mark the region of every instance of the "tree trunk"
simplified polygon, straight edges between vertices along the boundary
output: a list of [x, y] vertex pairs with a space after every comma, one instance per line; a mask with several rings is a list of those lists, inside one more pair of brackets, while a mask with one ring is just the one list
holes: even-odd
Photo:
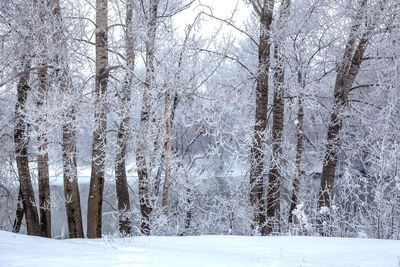
[[[67, 218], [69, 238], [84, 238], [80, 198], [77, 173], [76, 146], [77, 142], [76, 138], [77, 134], [74, 103], [65, 112], [62, 127], [62, 144], [63, 178], [65, 205]], [[73, 95], [70, 94], [70, 82], [69, 84], [67, 61], [64, 57], [63, 53], [65, 50], [65, 46], [56, 56], [56, 66], [63, 66], [55, 71], [60, 79], [60, 91], [64, 94], [68, 95], [68, 98], [73, 99]], [[62, 31], [63, 25], [59, 0], [55, 0], [52, 2], [53, 12], [58, 28], [55, 34], [55, 41], [63, 40], [65, 37]]]
[[[295, 221], [293, 212], [296, 208], [299, 203], [299, 198], [298, 198], [300, 190], [301, 182], [301, 163], [303, 148], [303, 126], [304, 116], [303, 97], [301, 92], [298, 97], [298, 112], [297, 116], [296, 147], [296, 170], [295, 177], [293, 181], [293, 190], [291, 199], [291, 203], [288, 222], [293, 224]], [[298, 82], [302, 89], [304, 89], [304, 81], [301, 72], [299, 72], [298, 77]]]
[[[275, 40], [274, 55], [275, 63], [276, 65], [274, 69], [274, 88], [273, 111], [272, 136], [272, 156], [270, 166], [267, 199], [267, 215], [268, 219], [267, 230], [267, 234], [277, 231], [280, 232], [280, 186], [282, 178], [281, 170], [282, 168], [282, 139], [284, 127], [284, 88], [285, 76], [284, 59], [282, 46], [284, 45], [286, 35], [285, 32], [281, 33], [276, 35], [282, 39]], [[278, 32], [285, 26], [286, 20], [289, 14], [291, 1], [289, 0], [282, 0], [277, 24]]]
[[20, 186], [19, 190], [17, 207], [16, 212], [16, 216], [14, 220], [13, 227], [13, 232], [15, 233], [19, 233], [20, 231], [21, 226], [24, 214], [24, 210], [22, 205], [22, 201], [23, 197], [22, 196], [21, 188]]
[[40, 236], [40, 228], [39, 219], [36, 207], [34, 193], [32, 185], [28, 161], [28, 139], [26, 135], [27, 127], [25, 119], [25, 115], [26, 109], [25, 105], [27, 98], [27, 93], [30, 89], [29, 83], [30, 69], [30, 61], [22, 57], [22, 61], [24, 65], [24, 73], [20, 76], [17, 88], [17, 102], [15, 110], [16, 110], [16, 124], [14, 130], [14, 139], [16, 156], [16, 160], [23, 204], [27, 226], [28, 235]]
[[119, 218], [119, 230], [121, 234], [131, 235], [131, 228], [129, 219], [124, 214], [130, 211], [130, 202], [129, 195], [126, 172], [126, 147], [128, 139], [128, 134], [127, 134], [130, 118], [131, 92], [131, 88], [133, 84], [133, 74], [135, 57], [133, 39], [134, 41], [132, 20], [133, 14], [133, 9], [132, 2], [127, 2], [126, 25], [127, 29], [126, 32], [126, 38], [127, 70], [122, 95], [122, 102], [124, 110], [123, 111], [124, 113], [122, 121], [119, 127], [117, 138], [118, 149], [119, 149], [116, 159], [116, 190], [118, 202]]
[[[40, 218], [41, 236], [51, 238], [51, 210], [50, 193], [49, 170], [48, 160], [47, 145], [43, 144], [39, 149], [38, 162], [38, 174], [39, 194]], [[39, 142], [48, 142], [46, 137], [46, 141], [42, 140]]]
[[[39, 131], [38, 141], [39, 145], [37, 158], [38, 170], [39, 199], [40, 214], [40, 218], [41, 236], [51, 238], [51, 214], [50, 193], [49, 170], [48, 158], [47, 145], [47, 138], [45, 133], [41, 133], [41, 126], [45, 122], [43, 118], [39, 118], [37, 128]], [[46, 59], [38, 70], [38, 75], [40, 83], [38, 94], [38, 99], [36, 104], [40, 113], [40, 111], [44, 103], [46, 92], [47, 72]], [[42, 53], [45, 54], [45, 51]]]
[[165, 94], [165, 111], [166, 121], [167, 137], [165, 149], [166, 149], [166, 165], [164, 183], [162, 201], [162, 205], [163, 211], [165, 216], [168, 217], [168, 195], [170, 184], [170, 173], [171, 169], [172, 151], [172, 124], [170, 110], [170, 98], [168, 90]]
[[[368, 31], [361, 35], [359, 32], [360, 31], [361, 21], [363, 14], [363, 10], [366, 4], [366, 0], [361, 2], [361, 6], [355, 19], [355, 23], [352, 28], [350, 34], [345, 50], [341, 65], [338, 70], [334, 90], [334, 96], [333, 111], [331, 115], [327, 136], [326, 148], [322, 173], [318, 205], [318, 211], [322, 211], [321, 208], [324, 207], [330, 208], [331, 199], [333, 195], [334, 180], [339, 151], [340, 141], [339, 133], [342, 127], [342, 118], [341, 113], [347, 104], [348, 99], [348, 95], [359, 71], [363, 56], [367, 47], [368, 41]], [[318, 223], [319, 230], [322, 234], [322, 224], [325, 217], [330, 215], [324, 212]]]
[[96, 0], [96, 71], [95, 92], [96, 96], [95, 105], [95, 129], [93, 135], [92, 163], [90, 185], [88, 200], [87, 229], [87, 238], [100, 238], [102, 231], [102, 206], [104, 185], [105, 165], [105, 159], [106, 153], [105, 149], [106, 143], [107, 113], [107, 94], [108, 72], [107, 68], [108, 62], [108, 0]]
[[284, 71], [282, 59], [279, 50], [276, 44], [274, 52], [274, 56], [277, 62], [277, 66], [274, 70], [274, 90], [273, 113], [272, 138], [272, 153], [271, 164], [268, 178], [267, 209], [268, 224], [267, 225], [267, 234], [280, 230], [280, 193], [281, 173], [280, 169], [282, 160], [282, 138], [283, 132], [284, 110], [284, 101], [283, 99], [284, 89], [283, 85], [284, 81]]
[[[39, 145], [37, 158], [38, 174], [39, 198], [40, 224], [41, 232], [41, 236], [51, 238], [51, 215], [50, 194], [49, 171], [47, 145], [47, 139], [45, 131], [42, 126], [45, 122], [45, 117], [40, 117], [37, 121], [36, 129], [39, 133], [38, 140]], [[45, 43], [46, 33], [39, 32], [39, 41], [42, 45], [40, 48], [38, 74], [39, 83], [36, 105], [39, 112], [41, 112], [46, 96], [47, 86], [47, 74], [48, 70], [47, 66], [49, 63], [49, 59], [47, 55], [47, 49]], [[50, 4], [48, 1], [40, 1], [34, 0], [34, 5], [38, 12], [39, 16], [37, 23], [39, 25], [43, 25], [50, 22], [46, 21], [46, 13], [49, 8]]]
[[264, 152], [263, 152], [267, 127], [267, 122], [268, 100], [270, 57], [270, 33], [269, 33], [272, 20], [274, 1], [268, 1], [263, 8], [260, 17], [260, 38], [258, 56], [258, 73], [256, 89], [256, 107], [254, 133], [254, 138], [251, 150], [250, 186], [250, 200], [255, 212], [254, 217], [254, 227], [259, 228], [261, 235], [267, 235], [267, 230], [265, 225], [264, 188], [264, 179], [263, 175], [264, 161]]
[[75, 119], [75, 112], [73, 106], [67, 111], [66, 118], [67, 121], [63, 123], [63, 142], [62, 146], [63, 152], [63, 171], [64, 191], [64, 195], [66, 203], [66, 210], [68, 225], [69, 238], [84, 238], [81, 208], [77, 174], [76, 145], [77, 142], [76, 137], [77, 133], [75, 127], [76, 122]]
[[147, 167], [146, 158], [148, 153], [147, 144], [147, 130], [149, 122], [150, 110], [150, 91], [154, 85], [154, 61], [155, 43], [157, 20], [158, 0], [150, 0], [150, 8], [148, 16], [148, 21], [147, 25], [148, 37], [146, 41], [146, 71], [145, 90], [143, 94], [141, 114], [140, 117], [140, 129], [142, 135], [138, 137], [138, 141], [136, 153], [136, 161], [139, 184], [139, 196], [140, 208], [142, 219], [141, 228], [141, 232], [146, 235], [150, 235], [150, 215], [152, 211], [149, 186], [149, 172]]

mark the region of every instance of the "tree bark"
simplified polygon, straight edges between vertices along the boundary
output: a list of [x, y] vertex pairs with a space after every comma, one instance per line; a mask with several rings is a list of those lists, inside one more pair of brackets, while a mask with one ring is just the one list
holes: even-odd
[[152, 211], [149, 186], [149, 172], [147, 167], [146, 158], [148, 151], [146, 143], [147, 139], [147, 130], [149, 122], [150, 112], [150, 91], [154, 85], [154, 64], [155, 42], [157, 22], [158, 0], [150, 0], [150, 8], [148, 16], [147, 31], [148, 31], [146, 43], [146, 71], [145, 90], [143, 94], [141, 114], [140, 117], [140, 124], [141, 136], [138, 137], [138, 141], [136, 153], [136, 161], [139, 184], [139, 200], [142, 219], [141, 220], [141, 232], [146, 235], [150, 235], [150, 215]]
[[[275, 40], [274, 47], [274, 57], [276, 66], [274, 68], [274, 88], [273, 111], [272, 136], [272, 155], [268, 179], [267, 206], [267, 215], [268, 219], [267, 230], [267, 234], [277, 231], [280, 232], [280, 186], [282, 178], [281, 170], [282, 166], [282, 139], [284, 127], [284, 87], [285, 75], [283, 50], [282, 47], [284, 43], [285, 33], [276, 35], [283, 39]], [[278, 32], [282, 26], [283, 27], [289, 14], [291, 1], [289, 0], [282, 0], [278, 21]]]
[[270, 28], [272, 21], [274, 2], [275, 1], [271, 0], [269, 2], [265, 1], [260, 14], [260, 35], [258, 57], [258, 74], [256, 88], [256, 110], [255, 115], [254, 138], [251, 150], [250, 184], [250, 200], [255, 212], [254, 217], [254, 228], [258, 228], [262, 236], [267, 234], [266, 224], [264, 195], [264, 178], [263, 174], [264, 164], [264, 152], [263, 152], [267, 128], [268, 94], [269, 85], [270, 51]]
[[[76, 157], [77, 153], [76, 149], [77, 139], [75, 108], [74, 102], [71, 106], [66, 109], [62, 126], [62, 146], [63, 156], [62, 154], [63, 168], [64, 194], [65, 202], [65, 208], [67, 216], [68, 228], [68, 234], [69, 238], [84, 238], [82, 218], [81, 203], [79, 190], [77, 164]], [[71, 93], [71, 82], [69, 81], [67, 60], [62, 53], [66, 50], [64, 48], [57, 56], [56, 61], [61, 68], [56, 71], [61, 80], [60, 89], [62, 93], [68, 95], [68, 98], [73, 99], [73, 95]], [[56, 22], [59, 28], [55, 35], [55, 38], [57, 42], [63, 43], [64, 34], [62, 31], [63, 22], [59, 0], [55, 0], [53, 3], [53, 12], [56, 18]]]
[[[303, 97], [301, 92], [298, 97], [298, 109], [297, 120], [296, 143], [296, 170], [295, 177], [293, 181], [293, 188], [289, 213], [288, 223], [295, 223], [295, 218], [293, 213], [299, 203], [299, 195], [301, 183], [301, 164], [303, 148], [303, 126], [304, 116]], [[298, 83], [304, 90], [304, 80], [300, 71], [298, 74]]]
[[96, 0], [96, 71], [95, 92], [96, 96], [95, 103], [95, 129], [93, 135], [92, 163], [90, 185], [88, 200], [87, 229], [87, 238], [100, 238], [102, 233], [102, 206], [104, 185], [105, 165], [105, 159], [106, 153], [105, 149], [106, 143], [107, 113], [107, 94], [108, 72], [107, 68], [108, 62], [108, 0]]
[[[45, 117], [40, 117], [37, 121], [36, 129], [39, 133], [38, 140], [39, 145], [37, 158], [38, 174], [39, 198], [40, 224], [41, 232], [41, 236], [51, 238], [51, 214], [50, 193], [49, 170], [47, 146], [47, 139], [45, 131], [42, 126], [45, 122]], [[47, 85], [47, 75], [49, 60], [47, 53], [47, 49], [44, 41], [47, 34], [40, 31], [39, 36], [39, 41], [42, 46], [40, 47], [38, 73], [39, 85], [37, 93], [37, 98], [36, 105], [40, 113], [46, 97]], [[50, 1], [40, 1], [34, 0], [34, 5], [39, 15], [37, 25], [43, 25], [50, 22], [46, 20], [46, 14], [50, 6]]]
[[75, 110], [72, 106], [67, 112], [66, 116], [66, 120], [63, 124], [62, 131], [63, 129], [63, 141], [62, 145], [63, 153], [63, 171], [64, 191], [64, 195], [66, 203], [66, 210], [68, 226], [69, 238], [84, 238], [81, 208], [77, 174], [76, 145], [77, 142], [76, 137], [77, 133], [76, 128]]
[[18, 200], [16, 212], [16, 216], [14, 220], [13, 227], [13, 232], [15, 233], [19, 233], [20, 231], [21, 226], [24, 214], [24, 210], [22, 205], [22, 201], [23, 197], [22, 196], [21, 187], [20, 187], [18, 196]]
[[[331, 113], [330, 122], [328, 128], [326, 147], [319, 194], [318, 209], [320, 212], [322, 207], [330, 208], [331, 200], [333, 193], [334, 180], [340, 145], [340, 138], [339, 134], [342, 127], [342, 118], [341, 113], [347, 104], [348, 99], [348, 95], [359, 71], [363, 56], [365, 52], [369, 40], [368, 31], [362, 34], [359, 33], [364, 8], [366, 4], [366, 0], [361, 2], [361, 6], [355, 19], [345, 50], [342, 62], [338, 69], [334, 90], [334, 95], [333, 112]], [[322, 234], [322, 223], [327, 214], [322, 214], [322, 218], [318, 221], [318, 225]]]
[[48, 138], [43, 137], [39, 137], [41, 140], [38, 142], [43, 143], [39, 149], [39, 154], [37, 159], [38, 163], [38, 175], [39, 195], [40, 217], [41, 236], [51, 238], [51, 213], [50, 190], [49, 173], [48, 156], [47, 147], [46, 143]]
[[279, 54], [279, 48], [275, 47], [274, 56], [278, 65], [274, 70], [274, 90], [273, 111], [272, 134], [272, 156], [268, 179], [267, 204], [267, 213], [268, 219], [267, 230], [267, 234], [269, 234], [276, 230], [279, 231], [280, 227], [280, 193], [281, 173], [280, 169], [282, 160], [282, 139], [283, 131], [284, 109], [284, 103], [283, 96], [284, 90], [283, 86], [284, 80], [284, 71], [281, 57]]
[[167, 137], [165, 149], [166, 149], [166, 165], [164, 182], [162, 200], [162, 205], [163, 211], [165, 216], [168, 217], [168, 195], [170, 184], [171, 161], [172, 159], [172, 125], [170, 107], [170, 96], [168, 91], [166, 91], [165, 96], [165, 109], [166, 123]]
[[[47, 138], [45, 133], [41, 133], [41, 126], [45, 122], [43, 118], [39, 118], [38, 123], [38, 127], [39, 132], [38, 141], [39, 145], [37, 158], [38, 170], [39, 199], [40, 214], [40, 218], [41, 236], [51, 238], [51, 212], [50, 193], [49, 170], [48, 158], [47, 145]], [[40, 83], [38, 91], [38, 99], [36, 104], [39, 111], [42, 107], [44, 103], [46, 94], [47, 68], [46, 66], [47, 62], [43, 62], [42, 66], [39, 67], [38, 71], [38, 75]]]
[[119, 149], [116, 159], [116, 190], [118, 202], [119, 218], [119, 230], [121, 234], [131, 235], [130, 219], [123, 215], [130, 210], [130, 203], [126, 171], [126, 149], [128, 138], [128, 127], [130, 119], [131, 92], [131, 88], [133, 84], [133, 74], [135, 57], [133, 39], [134, 41], [132, 20], [133, 16], [133, 6], [132, 2], [127, 2], [126, 25], [127, 29], [126, 32], [126, 38], [127, 70], [122, 95], [123, 112], [124, 112], [122, 121], [119, 126], [117, 138], [118, 149]]
[[69, 238], [84, 238], [80, 200], [80, 195], [78, 185], [76, 153], [76, 135], [74, 110], [72, 110], [66, 116], [72, 120], [70, 122], [66, 122], [63, 126], [63, 169], [64, 191], [64, 195], [66, 202], [66, 209], [68, 225]]
[[28, 161], [28, 139], [26, 135], [27, 126], [25, 118], [27, 94], [30, 89], [29, 83], [30, 69], [29, 71], [31, 65], [29, 60], [22, 56], [21, 61], [24, 65], [24, 73], [20, 76], [17, 88], [17, 102], [15, 110], [16, 110], [16, 124], [14, 128], [14, 139], [16, 156], [16, 160], [21, 191], [22, 195], [22, 199], [25, 215], [27, 226], [27, 231], [28, 235], [40, 236], [40, 228], [39, 219], [36, 207], [34, 193], [32, 185]]
[[[63, 178], [65, 205], [67, 218], [69, 238], [84, 238], [79, 188], [78, 185], [76, 152], [77, 136], [75, 110], [74, 103], [65, 110], [62, 127], [62, 146]], [[64, 57], [65, 47], [62, 48], [56, 56], [56, 65], [61, 67], [56, 69], [56, 73], [60, 80], [60, 91], [67, 96], [68, 99], [73, 99], [73, 95], [71, 93], [71, 84], [68, 77], [68, 70], [67, 59]], [[59, 0], [53, 0], [52, 3], [53, 13], [55, 17], [56, 31], [54, 35], [55, 41], [64, 40], [63, 24], [61, 10]]]

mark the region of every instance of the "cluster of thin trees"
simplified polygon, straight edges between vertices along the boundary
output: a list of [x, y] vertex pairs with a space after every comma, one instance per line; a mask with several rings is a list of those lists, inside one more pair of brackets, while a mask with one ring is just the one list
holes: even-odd
[[[27, 234], [52, 237], [51, 211], [57, 206], [50, 193], [51, 169], [63, 175], [64, 196], [69, 238], [84, 238], [83, 216], [87, 216], [86, 237], [102, 237], [103, 205], [107, 198], [116, 201], [115, 219], [121, 234], [257, 234], [266, 235], [282, 233], [339, 236], [365, 236], [398, 239], [400, 234], [400, 179], [398, 174], [400, 105], [400, 3], [396, 0], [239, 0], [229, 16], [222, 17], [212, 13], [212, 8], [194, 0], [107, 0], [85, 1], [39, 0], [5, 0], [0, 3], [0, 28], [1, 152], [0, 211], [4, 219], [0, 227], [18, 232], [25, 217]], [[82, 214], [78, 166], [90, 166], [91, 172], [86, 214]], [[115, 195], [105, 195], [105, 186], [110, 180], [115, 186]], [[250, 11], [243, 23], [237, 18], [241, 8]], [[184, 13], [186, 24], [180, 23]]]

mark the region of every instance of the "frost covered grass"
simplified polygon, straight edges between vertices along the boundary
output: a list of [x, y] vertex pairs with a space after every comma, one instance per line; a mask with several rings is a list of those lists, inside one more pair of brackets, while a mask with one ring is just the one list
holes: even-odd
[[0, 231], [0, 266], [372, 266], [400, 266], [400, 241], [389, 240], [334, 238], [284, 236], [280, 237], [219, 236], [163, 237], [153, 236], [149, 237], [115, 238], [62, 240], [46, 239]]

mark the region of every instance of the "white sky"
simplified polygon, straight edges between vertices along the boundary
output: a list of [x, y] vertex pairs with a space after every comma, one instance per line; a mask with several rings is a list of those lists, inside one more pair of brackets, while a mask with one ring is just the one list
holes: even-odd
[[[243, 0], [199, 0], [194, 3], [190, 9], [177, 15], [175, 19], [175, 23], [184, 29], [187, 24], [192, 23], [194, 18], [199, 12], [203, 11], [207, 13], [211, 13], [215, 16], [223, 19], [230, 18], [234, 9], [237, 5], [237, 10], [234, 16], [234, 20], [237, 26], [241, 27], [243, 23], [249, 16], [251, 12], [251, 7], [245, 5]], [[201, 33], [204, 37], [212, 33], [214, 29], [220, 25], [220, 23], [214, 19], [203, 16], [204, 21], [202, 22]], [[228, 28], [230, 27], [224, 27], [228, 30], [233, 30]]]

